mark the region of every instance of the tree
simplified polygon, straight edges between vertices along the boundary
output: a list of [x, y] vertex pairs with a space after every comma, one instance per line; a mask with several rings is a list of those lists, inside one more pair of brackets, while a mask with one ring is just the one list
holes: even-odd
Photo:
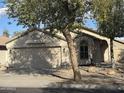
[[20, 35], [23, 31], [16, 31], [13, 33], [13, 37], [16, 36]]
[[3, 32], [3, 36], [9, 37], [9, 31], [5, 29]]
[[84, 11], [84, 4], [83, 0], [8, 0], [8, 13], [10, 18], [17, 18], [19, 26], [20, 25], [24, 25], [24, 27], [35, 28], [38, 30], [42, 31], [41, 28], [41, 23], [44, 24], [45, 28], [51, 29], [49, 30], [51, 31], [49, 32], [54, 33], [54, 29], [57, 29], [57, 31], [61, 31], [61, 32], [65, 38], [67, 42], [68, 47], [70, 55], [70, 59], [72, 67], [74, 74], [74, 79], [75, 81], [79, 81], [81, 79], [81, 75], [79, 70], [78, 68], [78, 64], [76, 50], [74, 46], [74, 44], [70, 31], [74, 29], [76, 27], [80, 27], [81, 23], [82, 23], [82, 19]]
[[113, 41], [115, 38], [116, 37], [120, 37], [124, 36], [124, 24], [123, 26], [124, 22], [124, 0], [90, 0], [90, 1], [88, 0], [88, 3], [90, 7], [90, 9], [89, 9], [93, 15], [93, 16], [97, 22], [98, 26], [98, 31], [102, 34], [110, 38], [110, 44], [111, 56], [112, 68], [115, 68], [114, 56], [113, 47]]

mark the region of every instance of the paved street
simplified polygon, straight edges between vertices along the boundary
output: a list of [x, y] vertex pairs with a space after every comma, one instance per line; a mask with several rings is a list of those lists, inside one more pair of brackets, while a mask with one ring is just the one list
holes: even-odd
[[102, 89], [82, 89], [68, 88], [11, 88], [7, 89], [4, 89], [0, 90], [0, 93], [124, 93], [124, 91], [122, 90], [113, 90], [115, 89], [111, 90], [113, 89], [110, 90], [101, 88]]

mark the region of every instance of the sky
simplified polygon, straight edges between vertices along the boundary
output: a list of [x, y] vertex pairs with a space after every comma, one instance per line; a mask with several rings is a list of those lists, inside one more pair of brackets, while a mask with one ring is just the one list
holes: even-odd
[[[1, 36], [4, 30], [8, 30], [10, 35], [14, 35], [12, 34], [16, 31], [23, 31], [27, 29], [22, 27], [24, 26], [19, 25], [21, 26], [19, 26], [15, 25], [17, 24], [17, 21], [13, 21], [15, 20], [11, 18], [8, 18], [8, 15], [6, 13], [7, 8], [5, 2], [4, 4], [4, 0], [0, 0], [0, 36]], [[96, 29], [96, 24], [91, 21], [93, 20], [87, 20], [85, 25], [89, 28], [94, 29]], [[11, 22], [11, 24], [7, 24], [10, 22]]]
[[[16, 31], [22, 31], [27, 29], [23, 28], [23, 26], [19, 26], [15, 25], [17, 24], [16, 20], [15, 22], [14, 19], [12, 19], [8, 18], [8, 15], [6, 13], [7, 8], [4, 2], [4, 0], [0, 0], [0, 34], [1, 36], [4, 30], [8, 30], [10, 35], [14, 35], [12, 34]], [[10, 21], [12, 24], [9, 24]]]

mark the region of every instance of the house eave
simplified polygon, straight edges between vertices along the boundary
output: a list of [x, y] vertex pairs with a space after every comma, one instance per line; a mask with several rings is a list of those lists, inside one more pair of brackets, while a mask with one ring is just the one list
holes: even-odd
[[[80, 34], [79, 33], [79, 32], [82, 33], [89, 35], [91, 34], [84, 33], [84, 32], [80, 30], [84, 30], [85, 30], [92, 33], [97, 35], [98, 36], [102, 37], [102, 38], [94, 37], [100, 39], [101, 39], [101, 41], [103, 37], [106, 41], [106, 39], [111, 39], [99, 33], [95, 30], [90, 29], [85, 27], [82, 27], [81, 29], [80, 28], [78, 32], [74, 31], [72, 33]], [[7, 44], [19, 38], [24, 36], [25, 35], [26, 35], [31, 32], [35, 31], [36, 30], [29, 30], [25, 32], [24, 32], [17, 36], [13, 38], [4, 44]], [[65, 38], [62, 37], [56, 34], [52, 37], [55, 37], [61, 40], [66, 41]], [[47, 31], [45, 30], [44, 32], [44, 29], [39, 30], [39, 28], [37, 31], [42, 32], [50, 36], [52, 35]], [[122, 44], [124, 44], [124, 42], [119, 41], [117, 40], [113, 40]]]

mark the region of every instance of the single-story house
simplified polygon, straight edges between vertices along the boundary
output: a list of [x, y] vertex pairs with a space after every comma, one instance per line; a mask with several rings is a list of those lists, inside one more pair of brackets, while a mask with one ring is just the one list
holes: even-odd
[[[65, 39], [61, 33], [57, 33], [53, 38], [49, 33], [46, 33], [49, 31], [42, 31], [44, 32], [36, 31], [27, 31], [13, 38], [6, 43], [6, 46], [8, 50], [7, 56], [7, 60], [6, 60], [9, 65], [12, 65], [16, 67], [17, 68], [26, 68], [41, 69], [45, 69], [61, 67], [61, 66], [70, 64], [69, 56], [69, 52], [67, 44], [65, 40]], [[111, 57], [110, 48], [110, 40], [109, 38], [99, 34], [96, 32], [87, 28], [85, 28], [83, 27], [82, 29], [71, 32], [74, 42], [74, 46], [76, 47], [79, 66], [89, 64], [91, 64], [91, 62], [96, 63], [103, 63], [101, 62], [109, 63], [111, 60], [110, 55]], [[116, 40], [113, 41], [114, 45], [114, 52], [115, 62], [120, 62], [123, 60], [121, 60], [123, 56], [124, 50], [124, 43]], [[92, 57], [92, 61], [91, 59]]]

